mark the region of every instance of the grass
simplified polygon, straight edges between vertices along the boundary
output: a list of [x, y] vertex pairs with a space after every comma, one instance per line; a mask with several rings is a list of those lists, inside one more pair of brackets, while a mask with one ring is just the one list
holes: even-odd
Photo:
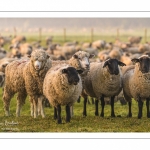
[[[26, 103], [23, 107], [21, 113], [21, 117], [16, 118], [18, 117], [15, 116], [16, 104], [16, 95], [11, 101], [10, 110], [11, 116], [7, 118], [4, 114], [2, 98], [2, 90], [0, 90], [0, 132], [10, 132], [8, 133], [15, 132], [61, 132], [66, 133], [71, 132], [75, 133], [88, 132], [92, 132], [96, 133], [101, 132], [121, 132], [119, 133], [128, 132], [150, 132], [150, 120], [146, 116], [146, 107], [144, 102], [143, 115], [142, 119], [137, 119], [138, 108], [138, 104], [133, 99], [132, 112], [133, 118], [128, 118], [126, 117], [128, 113], [128, 105], [121, 105], [120, 102], [116, 102], [115, 105], [115, 112], [116, 116], [122, 115], [119, 117], [111, 118], [110, 115], [110, 105], [106, 105], [105, 108], [105, 116], [104, 118], [97, 116], [94, 115], [94, 111], [95, 107], [93, 104], [87, 104], [87, 117], [83, 117], [82, 115], [83, 107], [83, 100], [82, 98], [80, 103], [75, 103], [74, 108], [74, 115], [70, 123], [66, 123], [65, 120], [65, 109], [66, 108], [62, 107], [62, 124], [57, 124], [55, 119], [54, 121], [53, 116], [53, 109], [52, 107], [48, 108], [45, 108], [45, 110], [46, 118], [41, 118], [41, 116], [38, 116], [38, 118], [34, 119], [30, 116], [30, 106], [28, 98], [27, 97]], [[71, 41], [76, 40], [83, 42], [90, 41], [90, 37], [76, 36], [70, 36], [72, 37], [67, 37], [67, 41]], [[115, 40], [115, 36], [106, 36], [108, 35], [102, 36], [103, 35], [95, 37], [94, 36], [94, 40], [99, 39], [105, 39], [107, 42]], [[57, 36], [53, 38], [55, 43], [56, 42], [63, 44], [63, 37], [61, 36]], [[36, 36], [26, 38], [29, 43], [38, 39]], [[121, 37], [122, 40], [126, 41], [127, 36], [123, 36], [125, 37]], [[42, 40], [42, 46], [46, 46], [44, 40]], [[8, 44], [4, 46], [7, 50], [8, 48]], [[99, 111], [101, 110], [100, 105], [99, 103]], [[42, 37], [42, 39], [46, 38]], [[148, 39], [150, 38], [149, 36]]]
[[[146, 116], [146, 107], [144, 104], [143, 115], [142, 119], [137, 119], [137, 114], [138, 110], [137, 106], [137, 102], [133, 101], [132, 111], [133, 115], [132, 119], [126, 117], [128, 112], [128, 106], [126, 105], [121, 105], [120, 102], [116, 102], [115, 105], [115, 110], [116, 116], [122, 115], [120, 116], [122, 117], [111, 118], [110, 115], [110, 105], [106, 105], [105, 108], [105, 116], [104, 118], [97, 116], [94, 115], [94, 105], [92, 104], [87, 104], [87, 117], [83, 117], [82, 115], [83, 105], [83, 98], [80, 103], [75, 103], [74, 108], [74, 115], [70, 123], [66, 123], [65, 120], [65, 109], [66, 108], [62, 107], [62, 124], [57, 124], [56, 120], [53, 119], [53, 109], [52, 107], [48, 108], [45, 108], [46, 117], [42, 119], [40, 115], [38, 118], [34, 119], [30, 116], [30, 105], [27, 97], [26, 103], [23, 107], [21, 114], [21, 117], [16, 118], [15, 114], [16, 104], [16, 97], [14, 97], [11, 102], [10, 109], [11, 116], [9, 117], [4, 116], [3, 103], [1, 99], [0, 104], [0, 132], [54, 132], [64, 132], [62, 133], [73, 132], [78, 133], [83, 132], [81, 133], [90, 132], [122, 132], [149, 132], [150, 130], [150, 120]], [[100, 111], [100, 106], [99, 109]]]

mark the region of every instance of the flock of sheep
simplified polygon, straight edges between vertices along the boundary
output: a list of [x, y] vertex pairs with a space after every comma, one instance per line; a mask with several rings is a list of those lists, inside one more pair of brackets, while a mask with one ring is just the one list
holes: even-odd
[[[95, 115], [99, 116], [98, 105], [100, 100], [101, 104], [101, 111], [100, 116], [104, 118], [104, 108], [107, 101], [109, 101], [111, 106], [111, 117], [115, 117], [114, 104], [119, 97], [125, 99], [129, 106], [129, 110], [128, 117], [132, 117], [132, 109], [131, 111], [132, 97], [138, 102], [138, 118], [140, 119], [142, 116], [143, 103], [146, 99], [147, 117], [150, 118], [149, 106], [150, 94], [149, 90], [150, 88], [150, 43], [141, 44], [142, 37], [129, 37], [128, 42], [124, 42], [117, 40], [113, 43], [108, 43], [103, 40], [98, 40], [91, 43], [68, 42], [63, 44], [63, 45], [53, 42], [53, 37], [50, 37], [45, 40], [46, 44], [46, 47], [41, 46], [40, 41], [29, 43], [26, 42], [26, 37], [22, 36], [17, 36], [12, 39], [0, 36], [0, 85], [3, 89], [3, 96], [2, 96], [4, 107], [5, 115], [10, 116], [10, 102], [13, 96], [17, 93], [17, 101], [16, 116], [20, 116], [21, 109], [25, 103], [27, 95], [29, 95], [31, 114], [35, 119], [40, 114], [44, 119], [45, 115], [44, 110], [45, 102], [49, 102], [54, 108], [54, 119], [57, 119], [58, 124], [62, 123], [61, 114], [61, 106], [66, 106], [66, 122], [70, 122], [71, 117], [73, 117], [73, 106], [75, 102], [80, 101], [80, 97], [84, 98], [83, 107], [83, 116], [87, 116], [86, 105], [88, 101], [88, 97], [95, 98]], [[6, 51], [3, 46], [10, 42], [10, 52]]]

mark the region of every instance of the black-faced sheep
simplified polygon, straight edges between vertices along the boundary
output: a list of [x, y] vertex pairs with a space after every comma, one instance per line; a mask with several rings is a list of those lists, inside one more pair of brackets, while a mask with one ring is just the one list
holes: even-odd
[[121, 92], [122, 88], [122, 77], [121, 72], [118, 66], [125, 66], [125, 64], [121, 62], [116, 59], [109, 59], [104, 62], [100, 63], [95, 62], [90, 64], [90, 70], [88, 74], [85, 78], [84, 83], [85, 94], [84, 97], [84, 101], [83, 116], [86, 116], [87, 114], [86, 109], [86, 105], [87, 97], [88, 95], [92, 97], [96, 98], [95, 104], [96, 106], [95, 115], [98, 115], [98, 100], [101, 99], [101, 103], [102, 109], [100, 116], [103, 117], [104, 117], [104, 105], [105, 107], [104, 97], [111, 97], [111, 117], [115, 117], [114, 108], [114, 102], [115, 96], [116, 96]]
[[69, 67], [68, 65], [64, 64], [60, 65], [57, 65], [51, 68], [47, 73], [44, 80], [43, 87], [43, 92], [45, 96], [49, 101], [51, 105], [55, 107], [57, 111], [57, 116], [56, 116], [58, 125], [59, 124], [62, 123], [61, 114], [61, 106], [64, 105], [66, 106], [66, 122], [70, 122], [70, 106], [72, 106], [77, 100], [81, 93], [82, 89], [82, 82], [80, 77], [77, 72], [82, 73], [82, 71], [75, 71], [77, 70], [73, 67]]
[[133, 61], [135, 64], [134, 66], [130, 66], [126, 68], [123, 74], [123, 90], [124, 96], [126, 100], [127, 101], [129, 106], [129, 110], [128, 117], [132, 117], [131, 105], [132, 99], [133, 97], [138, 103], [138, 116], [139, 120], [142, 116], [142, 112], [144, 99], [145, 100], [146, 100], [147, 113], [147, 117], [150, 118], [149, 106], [150, 94], [149, 90], [150, 88], [150, 57], [146, 55], [142, 55], [141, 57], [132, 59], [132, 63]]

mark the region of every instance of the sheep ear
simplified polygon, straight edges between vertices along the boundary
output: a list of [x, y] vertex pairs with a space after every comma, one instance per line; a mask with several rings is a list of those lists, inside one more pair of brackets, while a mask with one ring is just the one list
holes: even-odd
[[62, 72], [63, 73], [67, 73], [68, 72], [67, 69], [63, 69]]
[[90, 54], [89, 58], [92, 58], [96, 56], [94, 54]]
[[47, 54], [47, 59], [50, 58], [49, 54], [48, 56]]
[[78, 55], [74, 54], [73, 56], [76, 60], [78, 57]]
[[122, 62], [118, 61], [118, 65], [121, 66], [125, 66], [127, 65]]
[[108, 65], [108, 61], [107, 60], [104, 64], [103, 68], [107, 66]]
[[83, 73], [83, 70], [77, 70], [78, 73], [81, 74]]
[[3, 64], [2, 67], [4, 68], [9, 64]]
[[9, 48], [10, 49], [12, 49], [13, 48], [12, 44]]
[[29, 58], [32, 56], [30, 55], [26, 56]]
[[135, 63], [139, 62], [139, 59], [135, 58], [130, 60]]

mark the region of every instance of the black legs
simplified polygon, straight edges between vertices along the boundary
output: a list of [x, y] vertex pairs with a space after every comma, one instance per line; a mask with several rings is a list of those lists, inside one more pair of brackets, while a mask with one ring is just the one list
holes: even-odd
[[114, 108], [114, 100], [115, 96], [114, 96], [112, 97], [111, 98], [111, 117], [115, 117]]
[[143, 105], [143, 103], [140, 97], [139, 96], [138, 105], [139, 110], [138, 115], [138, 119], [141, 119], [142, 115]]
[[70, 106], [68, 104], [66, 107], [66, 122], [70, 122]]
[[147, 114], [147, 118], [150, 118], [149, 105], [149, 101], [150, 99], [148, 98], [147, 97], [146, 102]]
[[58, 108], [54, 107], [54, 118], [56, 121], [57, 117], [57, 109]]
[[87, 97], [84, 97], [84, 101], [83, 106], [84, 104], [83, 109], [83, 116], [87, 116], [86, 106], [87, 102]]
[[61, 106], [59, 104], [57, 107], [57, 112], [58, 114], [57, 119], [57, 123], [60, 124], [62, 123], [61, 116]]
[[129, 101], [128, 103], [129, 113], [128, 111], [128, 116], [126, 117], [132, 117], [132, 110], [131, 109], [132, 101]]
[[[57, 118], [57, 123], [60, 124], [62, 123], [61, 114], [61, 105], [56, 106], [58, 107], [54, 107], [54, 119], [56, 120]], [[66, 122], [70, 122], [70, 117], [71, 119], [70, 114], [70, 106], [68, 105], [66, 105]]]
[[98, 113], [98, 99], [96, 99], [95, 102], [95, 116], [96, 116], [100, 115]]
[[105, 104], [104, 100], [104, 96], [102, 96], [101, 99], [101, 112], [100, 116], [103, 117], [104, 117], [104, 108]]

